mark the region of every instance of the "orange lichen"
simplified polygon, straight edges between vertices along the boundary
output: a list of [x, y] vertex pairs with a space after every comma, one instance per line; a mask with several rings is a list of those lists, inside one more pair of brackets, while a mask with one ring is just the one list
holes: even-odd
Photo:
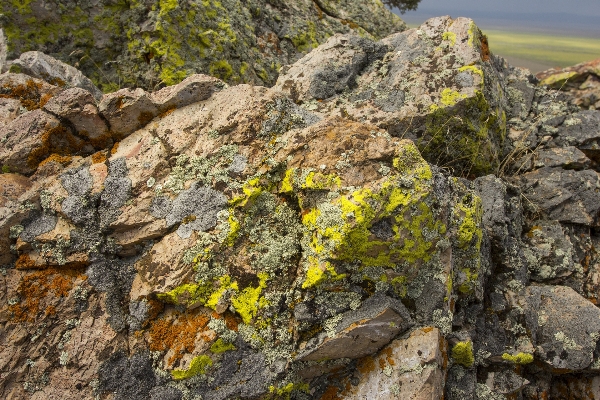
[[4, 85], [0, 88], [0, 98], [9, 98], [18, 99], [23, 107], [30, 111], [43, 107], [54, 94], [46, 93], [42, 94], [41, 91], [43, 83], [28, 79], [25, 84], [14, 85], [14, 86], [9, 83]]
[[106, 161], [107, 157], [105, 152], [103, 151], [99, 151], [101, 152], [97, 152], [92, 155], [92, 163], [94, 164], [103, 163]]
[[120, 142], [115, 142], [112, 148], [111, 149], [110, 153], [113, 155], [118, 151], [118, 149]]
[[69, 156], [80, 150], [85, 143], [71, 134], [71, 133], [66, 127], [59, 125], [46, 131], [42, 135], [39, 146], [32, 150], [27, 159], [27, 163], [30, 168], [34, 169], [47, 157], [53, 153], [63, 156]]
[[490, 60], [490, 51], [487, 36], [483, 35], [481, 39], [481, 47], [482, 61], [486, 62]]
[[[16, 290], [20, 300], [17, 304], [9, 305], [9, 310], [12, 314], [12, 319], [16, 322], [33, 322], [42, 310], [41, 307], [42, 301], [47, 302], [68, 296], [69, 292], [73, 287], [75, 280], [84, 278], [76, 269], [61, 269], [49, 268], [42, 271], [37, 271], [26, 275], [22, 277]], [[50, 304], [44, 310], [44, 315], [52, 315], [56, 313], [56, 305]]]
[[333, 386], [329, 386], [323, 394], [320, 400], [338, 400], [340, 399], [338, 395], [339, 388], [335, 386], [331, 385]]
[[27, 254], [23, 254], [21, 255], [20, 255], [16, 262], [15, 267], [17, 269], [32, 269], [39, 268], [39, 267]]
[[357, 367], [358, 371], [363, 375], [365, 375], [375, 370], [376, 366], [376, 365], [372, 356], [368, 356], [363, 358], [358, 362]]
[[66, 156], [62, 156], [58, 154], [54, 153], [53, 153], [39, 164], [39, 166], [42, 166], [46, 164], [46, 163], [55, 162], [64, 166], [68, 164], [72, 159], [72, 157], [68, 155]]
[[165, 111], [160, 114], [159, 113], [159, 118], [162, 118], [167, 116], [176, 110], [177, 108], [176, 106], [172, 106]]
[[181, 359], [185, 353], [191, 353], [195, 350], [197, 335], [205, 331], [210, 318], [206, 315], [201, 314], [197, 311], [190, 311], [172, 318], [167, 317], [162, 319], [158, 319], [152, 322], [149, 331], [150, 350], [155, 351], [173, 350], [173, 354], [167, 362], [170, 366], [176, 361]]
[[215, 312], [212, 313], [212, 317], [218, 319], [224, 319], [227, 328], [233, 331], [238, 331], [238, 326], [241, 321], [241, 319], [234, 314], [228, 311], [227, 311], [222, 314], [222, 315]]

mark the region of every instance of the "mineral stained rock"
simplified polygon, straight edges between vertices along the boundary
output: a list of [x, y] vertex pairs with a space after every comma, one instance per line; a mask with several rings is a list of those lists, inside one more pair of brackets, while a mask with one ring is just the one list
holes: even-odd
[[300, 0], [291, 2], [267, 0], [198, 0], [188, 1], [166, 0], [111, 0], [70, 2], [34, 0], [25, 2], [3, 1], [0, 5], [3, 29], [0, 33], [0, 67], [6, 57], [10, 60], [20, 59], [12, 63], [8, 62], [7, 67], [16, 72], [27, 69], [43, 70], [51, 76], [67, 81], [64, 77], [53, 74], [46, 69], [39, 51], [77, 67], [106, 93], [122, 88], [140, 87], [149, 90], [178, 83], [188, 76], [199, 73], [210, 74], [230, 83], [244, 82], [265, 85], [273, 85], [280, 66], [292, 63], [336, 33], [354, 33], [366, 37], [378, 39], [406, 29], [406, 24], [377, 0], [362, 1], [344, 0]]
[[[491, 53], [484, 36], [470, 19], [441, 17], [375, 42], [369, 35], [337, 34], [292, 65], [284, 67], [274, 88], [246, 85], [229, 86], [217, 78], [197, 74], [158, 90], [122, 89], [96, 100], [94, 89], [29, 71], [0, 74], [0, 160], [0, 397], [10, 399], [80, 398], [85, 399], [437, 399], [568, 398], [597, 399], [600, 368], [600, 264], [598, 230], [597, 110], [581, 110], [568, 94], [548, 90], [526, 71], [515, 68]], [[126, 35], [151, 38], [153, 26], [168, 27], [171, 1], [144, 10], [153, 20]], [[324, 22], [357, 19], [358, 11], [318, 1]], [[30, 2], [18, 11], [54, 18], [40, 3]], [[142, 4], [134, 1], [123, 12], [123, 25]], [[368, 28], [383, 36], [388, 28], [364, 25]], [[258, 17], [278, 7], [253, 10]], [[90, 11], [82, 4], [73, 16]], [[157, 59], [147, 61], [154, 73]]]

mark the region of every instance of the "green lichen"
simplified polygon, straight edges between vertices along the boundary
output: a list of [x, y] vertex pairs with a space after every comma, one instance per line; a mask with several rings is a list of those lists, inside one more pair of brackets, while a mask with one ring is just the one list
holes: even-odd
[[506, 133], [506, 125], [502, 117], [502, 109], [493, 109], [481, 91], [477, 91], [474, 96], [468, 97], [457, 103], [452, 107], [433, 107], [432, 111], [426, 118], [426, 129], [423, 136], [418, 140], [417, 145], [424, 158], [437, 165], [453, 168], [454, 175], [467, 177], [484, 175], [496, 171], [500, 162], [500, 155]]
[[227, 60], [221, 60], [211, 63], [209, 68], [209, 72], [211, 75], [223, 80], [229, 80], [234, 72], [232, 67]]
[[188, 379], [195, 376], [200, 374], [205, 375], [208, 369], [213, 363], [210, 357], [205, 355], [201, 355], [194, 358], [191, 362], [188, 369], [176, 369], [171, 372], [172, 379], [179, 380]]
[[570, 72], [563, 72], [551, 75], [541, 81], [539, 85], [546, 85], [556, 89], [560, 89], [568, 80], [576, 76], [578, 72], [572, 71]]
[[446, 88], [442, 91], [440, 100], [443, 105], [449, 107], [454, 106], [458, 101], [467, 97], [467, 96], [451, 89], [447, 88]]
[[311, 21], [307, 21], [305, 29], [301, 29], [295, 36], [288, 37], [292, 42], [297, 50], [304, 53], [309, 51], [319, 45], [317, 38], [316, 25]]
[[285, 399], [290, 399], [292, 392], [297, 391], [301, 391], [309, 394], [309, 385], [305, 383], [289, 383], [284, 386], [280, 387], [273, 386], [272, 384], [269, 388], [269, 392], [272, 396], [276, 396], [276, 398]]
[[459, 68], [459, 72], [469, 71], [481, 77], [481, 85], [483, 85], [484, 81], [484, 75], [483, 70], [478, 67], [474, 65], [469, 65]]
[[483, 233], [481, 227], [481, 223], [483, 216], [483, 208], [481, 198], [472, 194], [466, 194], [456, 205], [454, 212], [455, 218], [461, 221], [458, 230], [458, 246], [463, 249], [468, 246], [473, 245], [475, 249], [480, 250]]
[[211, 345], [210, 350], [215, 354], [221, 354], [227, 351], [231, 351], [236, 350], [236, 348], [232, 343], [228, 343], [226, 342], [221, 338], [220, 338]]
[[510, 353], [505, 353], [502, 355], [502, 359], [511, 362], [515, 364], [524, 365], [532, 363], [534, 359], [533, 355], [528, 353], [519, 352], [518, 354], [514, 355], [508, 354]]
[[10, 173], [10, 167], [7, 165], [3, 165], [1, 169], [1, 172], [4, 173]]
[[454, 362], [461, 365], [465, 367], [471, 367], [474, 363], [473, 346], [471, 341], [457, 343], [452, 349], [451, 356]]

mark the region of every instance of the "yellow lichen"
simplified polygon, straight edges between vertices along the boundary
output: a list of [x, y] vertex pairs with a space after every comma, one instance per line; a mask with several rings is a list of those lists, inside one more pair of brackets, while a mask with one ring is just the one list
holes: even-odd
[[190, 378], [199, 374], [205, 374], [208, 368], [213, 364], [212, 360], [207, 355], [201, 355], [196, 357], [192, 360], [188, 369], [176, 369], [171, 372], [173, 379], [177, 380], [181, 380]]
[[521, 353], [515, 354], [517, 355], [512, 355], [508, 353], [504, 353], [501, 358], [514, 364], [525, 365], [533, 362], [534, 358], [532, 354], [520, 352]]
[[473, 347], [471, 341], [466, 341], [464, 342], [459, 342], [452, 348], [451, 355], [455, 363], [462, 365], [466, 367], [470, 367], [474, 364]]

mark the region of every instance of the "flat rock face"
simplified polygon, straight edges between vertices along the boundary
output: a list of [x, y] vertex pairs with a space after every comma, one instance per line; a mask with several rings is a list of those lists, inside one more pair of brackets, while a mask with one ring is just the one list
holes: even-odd
[[438, 400], [444, 398], [444, 389], [446, 362], [445, 363], [446, 343], [438, 328], [424, 327], [413, 331], [408, 338], [395, 340], [383, 349], [376, 355], [359, 361], [357, 378], [358, 382], [347, 386], [345, 390], [338, 394], [338, 398], [345, 399], [401, 399]]
[[102, 92], [94, 85], [90, 79], [86, 77], [83, 73], [72, 66], [62, 62], [39, 51], [24, 52], [18, 59], [11, 62], [11, 66], [21, 72], [39, 79], [47, 81], [60, 86], [79, 87], [91, 92], [94, 97], [98, 99], [102, 96]]
[[554, 369], [559, 370], [577, 371], [589, 368], [597, 358], [596, 346], [600, 336], [600, 310], [578, 294], [572, 288], [559, 286], [554, 287], [550, 286], [543, 287], [531, 286], [525, 291], [525, 313], [527, 320], [527, 326], [532, 332], [533, 343], [536, 347], [536, 356], [542, 360]]
[[399, 301], [383, 296], [372, 296], [357, 310], [344, 314], [333, 335], [328, 334], [324, 337], [315, 338], [312, 343], [308, 343], [303, 352], [298, 358], [304, 361], [315, 361], [342, 358], [360, 358], [374, 353], [396, 336], [412, 325], [408, 311]]
[[[35, 50], [49, 54], [62, 61], [77, 66], [106, 93], [125, 87], [141, 87], [150, 91], [175, 84], [195, 73], [210, 74], [230, 83], [250, 83], [269, 86], [275, 83], [280, 66], [292, 63], [336, 33], [352, 33], [378, 39], [407, 28], [402, 20], [377, 1], [358, 2], [346, 0], [333, 2], [325, 1], [298, 0], [291, 3], [259, 0], [245, 1], [238, 0], [175, 2], [166, 2], [155, 0], [138, 3], [115, 3], [108, 0], [61, 4], [62, 10], [54, 2], [50, 7], [42, 0], [35, 0], [22, 6], [7, 3], [0, 6], [0, 12], [11, 17], [4, 30], [10, 45], [1, 52], [11, 61], [27, 50]], [[77, 75], [50, 65], [38, 52], [27, 52], [13, 67], [29, 68], [59, 78], [73, 86], [82, 87], [71, 80], [83, 81]]]

